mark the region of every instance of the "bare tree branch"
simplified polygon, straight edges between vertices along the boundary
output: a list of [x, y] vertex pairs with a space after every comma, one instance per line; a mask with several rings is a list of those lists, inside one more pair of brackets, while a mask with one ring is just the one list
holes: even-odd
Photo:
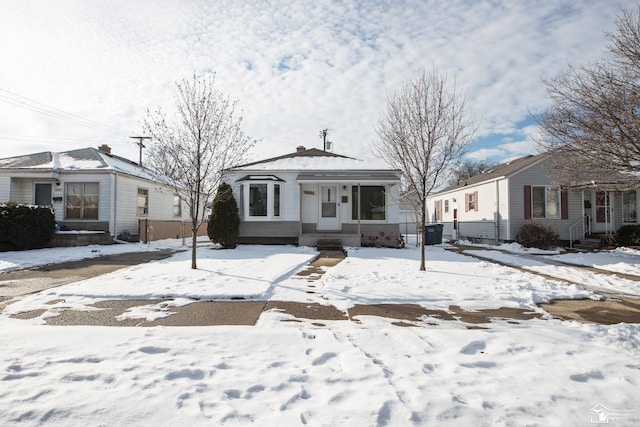
[[560, 181], [567, 184], [579, 184], [593, 180], [603, 184], [622, 189], [636, 187], [640, 180], [640, 4], [635, 11], [622, 10], [618, 17], [616, 33], [606, 33], [609, 40], [608, 56], [596, 62], [578, 67], [570, 67], [566, 75], [544, 81], [552, 104], [551, 109], [538, 118], [541, 134], [537, 142], [545, 149], [557, 153], [553, 158], [554, 167]]
[[236, 102], [230, 100], [215, 89], [215, 76], [199, 79], [194, 75], [191, 80], [184, 79], [176, 84], [174, 95], [176, 110], [175, 116], [169, 119], [160, 108], [153, 112], [148, 110], [143, 126], [153, 139], [148, 155], [151, 167], [167, 178], [167, 183], [182, 197], [190, 212], [193, 237], [192, 254], [192, 269], [197, 268], [196, 259], [196, 247], [197, 231], [205, 220], [206, 206], [212, 199], [221, 181], [223, 170], [244, 160], [248, 150], [255, 144], [241, 129], [242, 117], [236, 111]]
[[[452, 168], [465, 154], [477, 128], [472, 118], [465, 111], [468, 96], [466, 91], [458, 91], [455, 84], [451, 88], [447, 87], [447, 73], [441, 73], [434, 67], [430, 74], [423, 69], [417, 79], [407, 84], [400, 90], [388, 96], [386, 115], [379, 119], [375, 129], [381, 141], [374, 148], [375, 153], [386, 160], [389, 165], [403, 172], [407, 191], [416, 195], [412, 199], [419, 205], [421, 233], [424, 233], [424, 225], [426, 217], [426, 199], [434, 190], [445, 183]], [[420, 270], [425, 270], [424, 247], [424, 235], [421, 244], [421, 257]]]

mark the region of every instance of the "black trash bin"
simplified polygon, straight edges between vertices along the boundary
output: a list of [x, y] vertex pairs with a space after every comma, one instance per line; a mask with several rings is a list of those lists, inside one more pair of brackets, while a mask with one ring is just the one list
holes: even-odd
[[443, 224], [431, 224], [429, 225], [425, 225], [425, 244], [429, 245], [442, 244]]

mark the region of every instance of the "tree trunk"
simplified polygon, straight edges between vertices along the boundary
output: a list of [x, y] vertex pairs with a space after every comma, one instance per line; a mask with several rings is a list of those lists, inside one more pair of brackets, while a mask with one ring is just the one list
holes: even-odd
[[197, 228], [195, 223], [192, 227], [192, 257], [191, 268], [193, 269], [197, 269], [197, 261], [196, 263], [197, 257], [197, 234], [199, 226]]
[[421, 212], [421, 219], [420, 223], [421, 229], [417, 234], [421, 236], [420, 249], [421, 256], [420, 263], [419, 271], [426, 271], [425, 260], [425, 239], [426, 241], [425, 229], [426, 203], [426, 196], [423, 200]]

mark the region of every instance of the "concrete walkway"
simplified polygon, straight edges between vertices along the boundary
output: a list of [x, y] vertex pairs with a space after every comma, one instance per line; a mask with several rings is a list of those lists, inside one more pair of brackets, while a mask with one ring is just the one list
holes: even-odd
[[[318, 326], [324, 326], [327, 321], [347, 321], [360, 322], [360, 316], [375, 316], [393, 319], [392, 324], [398, 326], [415, 326], [436, 325], [443, 321], [456, 321], [464, 323], [468, 328], [477, 328], [496, 320], [501, 320], [514, 323], [542, 317], [539, 313], [507, 307], [474, 311], [467, 311], [453, 304], [448, 310], [431, 310], [415, 304], [391, 304], [357, 305], [346, 311], [341, 311], [330, 305], [284, 301], [197, 301], [182, 307], [169, 307], [168, 301], [158, 300], [109, 300], [95, 303], [91, 306], [100, 309], [91, 311], [63, 310], [58, 316], [46, 318], [46, 323], [50, 325], [148, 326], [202, 326], [225, 325], [255, 325], [262, 314], [269, 311], [277, 311], [290, 316], [283, 321], [309, 321]], [[139, 252], [106, 256], [41, 267], [37, 269], [0, 273], [0, 311], [16, 297], [103, 274], [122, 268], [171, 256], [175, 252], [167, 250], [154, 252]], [[540, 305], [544, 310], [559, 318], [606, 324], [623, 322], [640, 324], [640, 300], [633, 298], [622, 299], [608, 295], [602, 301], [586, 300], [563, 300]], [[309, 293], [316, 293], [316, 282], [326, 272], [325, 268], [334, 266], [343, 260], [344, 252], [323, 254], [296, 274]], [[155, 310], [167, 312], [167, 317], [152, 321], [119, 317], [131, 308], [145, 305], [154, 306]], [[19, 319], [29, 319], [41, 316], [46, 310], [35, 310], [14, 316]], [[468, 255], [498, 264], [502, 263], [475, 255]], [[537, 274], [528, 270], [523, 270], [530, 274]], [[552, 278], [556, 280], [567, 281], [560, 278]], [[479, 247], [469, 247], [475, 251]]]
[[[454, 250], [464, 255], [485, 261], [514, 268], [523, 272], [540, 276], [549, 279], [579, 286], [592, 291], [601, 296], [601, 300], [583, 299], [578, 300], [572, 299], [556, 300], [538, 305], [552, 315], [567, 320], [573, 320], [590, 323], [606, 324], [627, 323], [640, 323], [640, 297], [613, 290], [576, 282], [567, 279], [533, 271], [519, 266], [495, 260], [489, 257], [483, 257], [476, 252], [485, 249], [485, 247], [457, 245]], [[640, 277], [632, 275], [608, 271], [591, 267], [565, 263], [537, 255], [525, 254], [517, 254], [506, 252], [510, 255], [545, 263], [551, 265], [556, 265], [590, 271], [592, 273], [618, 277], [633, 281], [640, 282]], [[465, 253], [469, 250], [474, 250], [474, 254]], [[494, 251], [498, 248], [488, 248]]]

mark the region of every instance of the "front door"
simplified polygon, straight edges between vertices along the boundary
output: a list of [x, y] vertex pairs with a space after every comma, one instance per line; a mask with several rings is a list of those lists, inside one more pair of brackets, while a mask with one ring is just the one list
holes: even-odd
[[610, 193], [605, 191], [595, 191], [594, 217], [595, 219], [593, 226], [593, 232], [612, 232], [612, 218], [613, 210], [611, 204], [612, 199]]
[[318, 225], [318, 230], [331, 231], [340, 231], [339, 199], [338, 186], [332, 185], [320, 185], [320, 207]]
[[36, 183], [34, 190], [34, 204], [41, 206], [48, 206], [52, 205], [52, 185], [49, 183]]

